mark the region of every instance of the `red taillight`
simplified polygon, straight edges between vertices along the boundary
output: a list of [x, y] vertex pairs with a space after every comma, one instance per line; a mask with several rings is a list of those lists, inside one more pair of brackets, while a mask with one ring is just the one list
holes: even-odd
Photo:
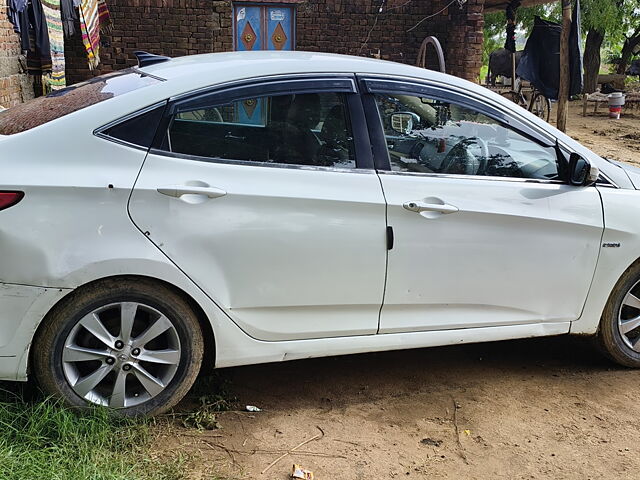
[[0, 210], [3, 210], [19, 203], [24, 196], [24, 192], [16, 191], [9, 191], [11, 192], [4, 191], [0, 191]]

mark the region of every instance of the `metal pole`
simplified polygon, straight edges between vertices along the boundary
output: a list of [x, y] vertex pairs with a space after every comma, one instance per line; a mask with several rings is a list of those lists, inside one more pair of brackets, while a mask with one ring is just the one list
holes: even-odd
[[571, 26], [571, 19], [572, 15], [571, 8], [571, 0], [561, 0], [562, 4], [562, 30], [560, 40], [560, 74], [557, 119], [557, 128], [565, 133], [566, 129], [569, 97], [570, 79], [569, 56], [569, 38]]

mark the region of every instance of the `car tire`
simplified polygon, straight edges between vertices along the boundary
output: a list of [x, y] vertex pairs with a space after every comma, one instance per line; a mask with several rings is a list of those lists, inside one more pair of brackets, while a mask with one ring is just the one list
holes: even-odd
[[640, 295], [640, 264], [635, 264], [624, 273], [614, 288], [603, 311], [597, 336], [597, 343], [605, 355], [615, 362], [623, 366], [635, 368], [640, 368], [640, 304], [635, 301]]
[[187, 301], [166, 285], [146, 279], [129, 278], [105, 279], [78, 289], [51, 311], [34, 339], [33, 354], [33, 370], [39, 384], [46, 393], [61, 398], [71, 406], [84, 407], [94, 404], [110, 407], [119, 415], [130, 417], [159, 414], [174, 406], [188, 391], [197, 377], [201, 365], [204, 345], [202, 332], [197, 318]]

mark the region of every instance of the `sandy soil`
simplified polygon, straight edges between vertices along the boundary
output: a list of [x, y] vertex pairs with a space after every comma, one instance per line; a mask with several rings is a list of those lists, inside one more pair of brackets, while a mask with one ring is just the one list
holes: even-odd
[[603, 106], [599, 107], [599, 114], [593, 115], [593, 107], [589, 108], [587, 117], [583, 117], [581, 102], [573, 102], [570, 109], [567, 133], [587, 147], [602, 156], [640, 166], [640, 108], [624, 110], [620, 120], [609, 120], [607, 109]]
[[[217, 415], [222, 429], [200, 431], [178, 425], [162, 426], [155, 453], [163, 455], [187, 454], [187, 479], [287, 479], [294, 462], [313, 470], [317, 480], [366, 480], [394, 478], [465, 479], [640, 479], [640, 403], [637, 395], [640, 372], [619, 368], [603, 359], [585, 338], [558, 337], [321, 359], [220, 370], [219, 377], [240, 408], [246, 404], [262, 407], [259, 413], [232, 411]], [[605, 116], [581, 118], [578, 105], [571, 107], [570, 134], [602, 155], [640, 164], [640, 112], [612, 122]], [[321, 435], [277, 463], [264, 474], [260, 473], [282, 454], [317, 435]], [[198, 401], [197, 390], [181, 404], [184, 412], [193, 409]]]

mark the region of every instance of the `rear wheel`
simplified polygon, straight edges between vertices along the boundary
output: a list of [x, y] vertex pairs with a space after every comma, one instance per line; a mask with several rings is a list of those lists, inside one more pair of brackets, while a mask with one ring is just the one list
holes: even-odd
[[198, 374], [203, 354], [203, 338], [197, 318], [186, 302], [170, 288], [145, 279], [133, 280], [109, 279], [80, 289], [50, 314], [35, 340], [33, 362], [36, 377], [44, 390], [75, 406], [95, 404], [113, 408], [123, 416], [151, 415], [161, 413], [174, 405], [186, 394]]
[[508, 99], [514, 103], [521, 106], [521, 107], [526, 108], [526, 100], [522, 94], [517, 91], [513, 90], [501, 93], [501, 97], [502, 96]]
[[630, 367], [640, 367], [640, 263], [626, 271], [612, 292], [603, 313], [598, 334], [599, 343], [606, 355], [619, 364]]

